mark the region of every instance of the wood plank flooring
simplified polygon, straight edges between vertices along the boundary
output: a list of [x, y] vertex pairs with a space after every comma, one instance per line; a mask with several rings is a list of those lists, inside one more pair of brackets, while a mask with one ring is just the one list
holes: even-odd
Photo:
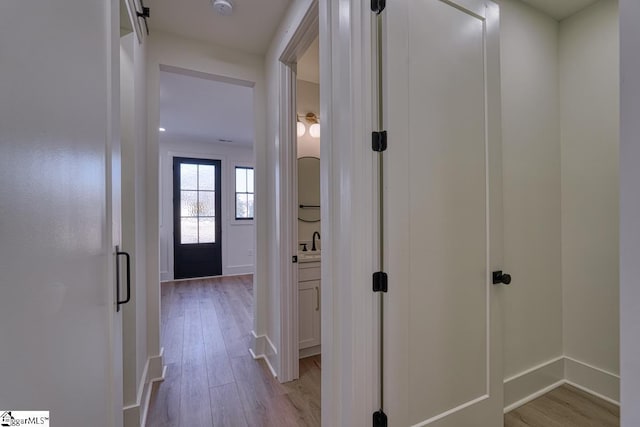
[[505, 427], [616, 427], [620, 425], [619, 416], [619, 407], [584, 392], [569, 385], [563, 385], [521, 407], [510, 412], [505, 415]]
[[[166, 379], [153, 385], [147, 427], [203, 427], [320, 426], [320, 356], [300, 360], [300, 380], [282, 385], [272, 375], [263, 360], [253, 360], [248, 351], [252, 326], [252, 276], [230, 277], [165, 283], [162, 287], [162, 342], [165, 349]], [[505, 427], [619, 427], [619, 408], [570, 386], [565, 385], [505, 415]]]
[[248, 352], [252, 326], [252, 276], [235, 276], [209, 279], [162, 283], [162, 344], [165, 350], [166, 379], [153, 386], [147, 423], [147, 427], [201, 427], [320, 426], [320, 356], [300, 360], [300, 380], [282, 385], [273, 377], [264, 361], [253, 359]]

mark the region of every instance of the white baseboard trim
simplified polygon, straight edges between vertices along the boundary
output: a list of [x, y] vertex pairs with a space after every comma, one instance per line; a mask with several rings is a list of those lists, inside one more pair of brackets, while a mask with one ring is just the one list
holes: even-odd
[[241, 275], [254, 274], [254, 264], [248, 264], [246, 265], [239, 265], [229, 266], [223, 267], [224, 275], [226, 276]]
[[255, 331], [251, 331], [253, 338], [253, 346], [248, 350], [254, 359], [264, 359], [274, 378], [278, 377], [276, 370], [274, 368], [272, 359], [276, 357], [278, 353], [276, 348], [267, 335], [257, 335]]
[[[142, 379], [137, 394], [136, 404], [125, 406], [123, 410], [124, 427], [141, 427], [145, 426], [147, 417], [153, 382], [164, 380], [166, 368], [162, 366], [163, 355], [164, 349], [161, 349], [160, 354], [149, 358], [148, 359], [143, 370]], [[160, 366], [159, 374], [157, 366]]]
[[216, 276], [210, 276], [191, 278], [179, 279], [175, 279], [175, 280], [171, 278], [167, 279], [162, 279], [160, 283], [175, 282], [183, 282], [200, 280], [205, 279], [213, 279], [227, 277], [254, 275], [253, 270], [249, 272], [241, 273], [242, 272], [234, 273], [224, 274]]
[[619, 405], [619, 390], [620, 376], [565, 356], [561, 356], [524, 371], [504, 380], [504, 413], [509, 412], [565, 384], [570, 385], [613, 404]]
[[545, 362], [504, 380], [504, 413], [508, 412], [518, 407], [523, 405], [563, 384], [564, 378], [564, 357], [561, 356]]
[[321, 353], [321, 347], [322, 346], [319, 345], [315, 346], [302, 349], [299, 350], [299, 359], [301, 359], [318, 355], [322, 354]]
[[159, 354], [155, 356], [149, 357], [149, 372], [148, 372], [151, 383], [152, 382], [164, 380], [165, 367], [163, 362], [164, 356], [164, 348], [162, 347]]
[[565, 357], [565, 378], [568, 384], [572, 385], [584, 391], [616, 405], [619, 405], [620, 397], [620, 376], [570, 357]]

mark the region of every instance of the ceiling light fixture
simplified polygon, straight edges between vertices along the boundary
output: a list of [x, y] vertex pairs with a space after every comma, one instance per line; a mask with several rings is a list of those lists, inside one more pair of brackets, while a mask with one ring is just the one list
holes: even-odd
[[309, 131], [310, 136], [314, 138], [319, 138], [320, 136], [320, 125], [319, 123], [315, 123], [310, 126]]
[[302, 121], [300, 119], [299, 115], [297, 115], [297, 136], [300, 137], [304, 136], [304, 135], [306, 132], [306, 127]]
[[224, 16], [228, 16], [232, 15], [233, 11], [233, 3], [229, 0], [212, 0], [212, 6], [218, 15]]
[[159, 127], [159, 131], [161, 132], [165, 132], [167, 130], [163, 127]]
[[311, 137], [315, 138], [319, 138], [320, 136], [320, 127], [319, 120], [316, 114], [311, 112], [306, 114], [305, 118], [311, 125], [309, 128], [309, 133]]

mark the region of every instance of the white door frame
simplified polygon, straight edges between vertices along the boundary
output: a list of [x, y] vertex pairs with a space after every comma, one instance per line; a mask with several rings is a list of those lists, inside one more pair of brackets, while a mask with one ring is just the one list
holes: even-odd
[[378, 411], [379, 380], [378, 367], [378, 296], [372, 292], [372, 273], [377, 271], [377, 196], [376, 157], [371, 147], [371, 132], [374, 128], [373, 33], [375, 20], [369, 2], [346, 0], [319, 0], [320, 35], [320, 82], [321, 152], [321, 210], [323, 238], [321, 276], [323, 290], [321, 295], [322, 315], [321, 325], [322, 361], [322, 426], [370, 426], [373, 412]]
[[297, 62], [319, 34], [318, 0], [312, 0], [309, 5], [304, 16], [279, 58], [279, 108], [281, 144], [280, 157], [282, 185], [283, 191], [281, 202], [282, 221], [280, 255], [280, 271], [282, 271], [281, 308], [280, 313], [281, 339], [280, 381], [287, 382], [299, 378], [298, 295], [298, 264], [292, 262], [292, 257], [297, 254], [298, 242], [297, 170], [296, 96]]
[[374, 128], [373, 33], [374, 16], [367, 2], [354, 2], [350, 0], [311, 0], [301, 23], [293, 28], [285, 49], [278, 53], [281, 64], [278, 78], [280, 106], [280, 154], [279, 186], [283, 196], [279, 207], [286, 218], [279, 221], [281, 242], [279, 269], [282, 273], [280, 294], [281, 358], [280, 380], [284, 382], [297, 377], [298, 359], [297, 327], [291, 327], [297, 320], [297, 282], [291, 257], [297, 253], [297, 241], [291, 231], [297, 224], [293, 175], [295, 168], [295, 115], [291, 108], [283, 105], [286, 101], [293, 105], [295, 94], [293, 86], [295, 72], [287, 64], [314, 39], [303, 30], [316, 13], [319, 24], [320, 58], [321, 176], [321, 224], [323, 235], [321, 314], [322, 376], [322, 426], [344, 425], [355, 426], [370, 426], [372, 414], [376, 411], [379, 392], [378, 371], [378, 309], [371, 282], [377, 253], [376, 170], [376, 158], [371, 148], [371, 132]]

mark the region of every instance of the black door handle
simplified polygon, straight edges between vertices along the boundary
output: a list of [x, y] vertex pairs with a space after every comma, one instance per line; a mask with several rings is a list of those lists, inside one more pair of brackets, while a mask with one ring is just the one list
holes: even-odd
[[512, 279], [510, 274], [503, 273], [502, 271], [495, 271], [492, 273], [493, 277], [493, 284], [503, 284], [508, 285], [510, 284]]
[[[125, 304], [129, 302], [131, 297], [131, 275], [130, 260], [130, 256], [127, 252], [119, 251], [119, 247], [116, 247], [116, 303], [117, 307], [115, 311], [120, 312], [120, 305]], [[120, 267], [119, 258], [121, 256], [125, 256], [126, 260], [126, 299], [120, 301]]]

